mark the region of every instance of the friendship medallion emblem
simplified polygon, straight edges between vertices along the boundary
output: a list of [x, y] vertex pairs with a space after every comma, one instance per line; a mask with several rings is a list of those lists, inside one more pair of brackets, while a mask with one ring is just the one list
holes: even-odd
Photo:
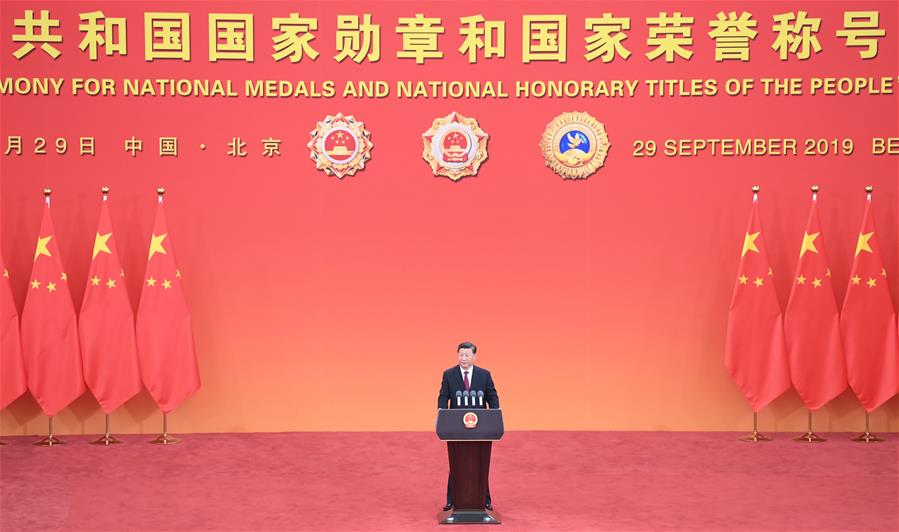
[[370, 152], [373, 147], [370, 137], [370, 132], [364, 128], [364, 123], [358, 121], [352, 116], [346, 116], [339, 113], [334, 116], [328, 115], [324, 120], [317, 123], [315, 130], [311, 131], [312, 138], [307, 145], [311, 150], [310, 157], [316, 163], [316, 168], [323, 171], [328, 175], [334, 175], [341, 179], [346, 175], [353, 175], [358, 171], [363, 169], [366, 161], [370, 158]]
[[585, 179], [603, 166], [610, 144], [603, 124], [585, 112], [562, 113], [547, 125], [540, 142], [540, 148], [544, 156], [546, 165], [562, 177], [568, 179]]
[[463, 177], [476, 175], [480, 166], [487, 158], [487, 142], [489, 135], [480, 128], [476, 119], [466, 117], [458, 113], [454, 112], [446, 116], [434, 120], [431, 127], [422, 135], [423, 145], [423, 157], [430, 165], [435, 176], [448, 176], [452, 181], [457, 181]]
[[478, 417], [476, 413], [472, 412], [467, 412], [463, 417], [463, 423], [465, 427], [469, 429], [476, 428], [478, 421]]

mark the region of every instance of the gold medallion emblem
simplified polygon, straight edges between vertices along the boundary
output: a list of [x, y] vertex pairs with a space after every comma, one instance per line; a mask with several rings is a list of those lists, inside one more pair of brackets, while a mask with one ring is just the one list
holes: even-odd
[[585, 179], [603, 166], [610, 144], [603, 124], [585, 112], [571, 112], [558, 115], [547, 125], [540, 142], [540, 147], [548, 167], [565, 179]]
[[422, 136], [424, 148], [423, 157], [430, 165], [435, 176], [447, 176], [454, 182], [464, 177], [476, 175], [480, 166], [487, 158], [487, 142], [489, 135], [480, 128], [476, 119], [466, 117], [458, 113], [454, 112], [446, 116], [434, 120], [431, 127]]
[[478, 417], [476, 413], [472, 412], [467, 412], [463, 417], [463, 423], [465, 427], [469, 429], [476, 428], [478, 421]]
[[358, 121], [352, 116], [345, 116], [340, 113], [334, 116], [328, 115], [324, 120], [317, 123], [315, 130], [311, 131], [312, 138], [306, 146], [311, 149], [310, 156], [316, 164], [316, 168], [341, 179], [346, 175], [353, 175], [358, 171], [363, 169], [366, 161], [370, 158], [370, 152], [373, 147], [370, 137], [370, 132], [364, 128], [364, 123]]

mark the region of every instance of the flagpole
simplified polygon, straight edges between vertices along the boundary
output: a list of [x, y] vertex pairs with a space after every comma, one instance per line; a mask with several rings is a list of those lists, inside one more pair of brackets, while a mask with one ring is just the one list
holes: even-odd
[[103, 445], [107, 446], [115, 444], [120, 444], [124, 442], [111, 435], [109, 430], [110, 420], [110, 415], [105, 413], [105, 430], [104, 435], [93, 441], [89, 442], [90, 444], [95, 445]]
[[757, 419], [757, 412], [753, 411], [753, 428], [752, 432], [743, 436], [739, 439], [742, 441], [757, 443], [760, 442], [771, 441], [771, 439], [762, 434], [758, 432]]
[[48, 415], [48, 436], [41, 439], [36, 442], [33, 442], [33, 445], [51, 447], [55, 445], [61, 445], [67, 443], [53, 435], [53, 417]]
[[808, 429], [806, 433], [798, 437], [794, 438], [794, 441], [805, 441], [811, 443], [823, 442], [827, 440], [826, 439], [815, 434], [812, 429], [812, 412], [810, 409], [808, 412]]
[[871, 433], [870, 430], [869, 420], [870, 416], [869, 412], [865, 411], [865, 432], [862, 434], [852, 439], [852, 441], [868, 443], [875, 442], [881, 442], [885, 440]]
[[161, 435], [154, 439], [149, 442], [151, 444], [166, 445], [178, 443], [179, 440], [168, 435], [167, 428], [167, 413], [163, 412], [163, 431]]
[[[769, 441], [771, 439], [758, 432], [758, 422], [757, 418], [758, 412], [753, 410], [753, 427], [752, 432], [739, 438], [742, 441], [758, 443], [757, 442]], [[759, 185], [753, 185], [751, 189], [753, 194], [753, 204], [757, 203], [760, 189]]]
[[[58, 438], [53, 435], [53, 416], [48, 416], [48, 436], [41, 439], [33, 443], [34, 445], [41, 446], [45, 446], [49, 447], [66, 443], [64, 441]], [[48, 208], [50, 207], [50, 200], [52, 189], [48, 187], [43, 189], [43, 193], [45, 198], [45, 203]]]
[[[884, 440], [870, 432], [870, 414], [866, 409], [865, 416], [865, 431], [860, 435], [852, 439], [852, 441], [868, 443], [873, 442], [880, 442]], [[865, 187], [867, 201], [871, 202], [872, 198], [873, 188], [872, 184]]]

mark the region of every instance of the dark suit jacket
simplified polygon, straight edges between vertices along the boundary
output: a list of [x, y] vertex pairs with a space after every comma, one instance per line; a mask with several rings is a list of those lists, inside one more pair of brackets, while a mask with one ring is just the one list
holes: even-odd
[[[444, 371], [438, 401], [438, 409], [444, 408], [456, 408], [456, 392], [465, 390], [462, 373], [458, 365]], [[470, 376], [470, 391], [476, 392], [484, 391], [484, 406], [495, 409], [500, 408], [498, 394], [489, 371], [473, 365], [473, 370]]]

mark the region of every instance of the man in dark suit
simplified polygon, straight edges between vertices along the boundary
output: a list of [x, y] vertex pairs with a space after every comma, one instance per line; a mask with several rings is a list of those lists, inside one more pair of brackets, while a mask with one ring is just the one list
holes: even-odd
[[[479, 391], [484, 391], [484, 407], [495, 409], [499, 408], [499, 399], [490, 372], [474, 365], [477, 350], [477, 346], [470, 342], [463, 342], [457, 347], [458, 364], [444, 371], [438, 401], [438, 409], [453, 408], [465, 408], [465, 404], [457, 407], [455, 399], [457, 392], [468, 391], [474, 392]], [[452, 481], [451, 475], [448, 480], [446, 505], [443, 510], [447, 511], [453, 508]], [[485, 505], [487, 510], [493, 510], [488, 482]]]

